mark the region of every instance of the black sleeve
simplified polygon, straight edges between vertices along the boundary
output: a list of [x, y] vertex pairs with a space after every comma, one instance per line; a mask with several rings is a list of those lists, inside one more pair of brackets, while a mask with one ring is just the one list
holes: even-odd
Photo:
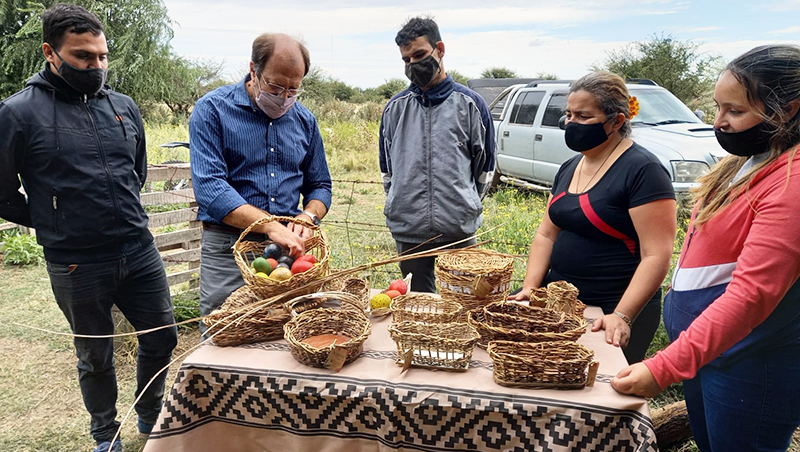
[[0, 124], [4, 124], [0, 129], [0, 217], [8, 221], [30, 227], [32, 226], [29, 208], [24, 195], [19, 192], [20, 186], [19, 172], [23, 161], [26, 141], [24, 132], [17, 119], [5, 104], [0, 103]]

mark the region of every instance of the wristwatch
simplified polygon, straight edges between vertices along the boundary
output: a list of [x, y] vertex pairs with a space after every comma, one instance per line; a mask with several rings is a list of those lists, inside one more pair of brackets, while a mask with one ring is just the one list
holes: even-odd
[[316, 226], [320, 226], [320, 219], [313, 213], [307, 210], [303, 210], [303, 212], [302, 213], [308, 216]]

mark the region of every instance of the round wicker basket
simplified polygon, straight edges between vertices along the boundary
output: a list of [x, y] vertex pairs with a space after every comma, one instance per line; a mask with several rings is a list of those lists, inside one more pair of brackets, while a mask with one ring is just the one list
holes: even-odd
[[[290, 350], [294, 358], [300, 362], [309, 366], [321, 368], [331, 368], [331, 359], [333, 354], [342, 353], [343, 365], [352, 362], [360, 355], [363, 349], [363, 344], [371, 333], [371, 322], [360, 309], [335, 309], [323, 307], [306, 311], [293, 318], [284, 325], [285, 338], [290, 346]], [[349, 341], [339, 344], [333, 344], [319, 348], [312, 346], [302, 341], [311, 337], [324, 334], [340, 335], [350, 337]]]
[[[309, 222], [291, 217], [269, 216], [258, 220], [245, 229], [234, 244], [234, 258], [245, 282], [251, 289], [255, 293], [263, 298], [273, 297], [291, 289], [295, 289], [306, 286], [304, 293], [310, 293], [318, 290], [321, 284], [311, 284], [319, 278], [328, 274], [330, 248], [321, 229]], [[306, 253], [314, 255], [318, 264], [303, 273], [294, 274], [291, 278], [281, 281], [257, 276], [250, 271], [250, 264], [255, 258], [260, 257], [269, 241], [260, 242], [246, 241], [246, 237], [254, 227], [273, 221], [284, 223], [297, 223], [313, 231], [313, 235], [305, 241], [305, 247]]]
[[467, 370], [475, 344], [480, 337], [477, 331], [472, 327], [464, 323], [439, 323], [431, 324], [409, 321], [404, 321], [397, 323], [392, 323], [388, 329], [391, 337], [397, 344], [398, 356], [397, 360], [398, 364], [404, 364], [406, 353], [412, 353], [411, 366], [448, 370], [463, 371]]
[[493, 302], [506, 300], [508, 296], [513, 269], [513, 257], [490, 250], [468, 249], [442, 255], [437, 260], [435, 273], [442, 298], [460, 303], [466, 311]]
[[222, 346], [232, 346], [274, 340], [283, 338], [283, 325], [291, 319], [291, 313], [282, 305], [273, 305], [261, 307], [249, 313], [246, 307], [261, 300], [248, 286], [243, 286], [232, 293], [219, 308], [203, 318], [202, 320], [207, 329], [206, 334], [211, 337], [215, 345]]
[[339, 277], [336, 277], [332, 274], [334, 278], [323, 284], [321, 291], [339, 291], [351, 293], [362, 300], [365, 306], [368, 306], [370, 300], [369, 295], [370, 287], [369, 283], [366, 279], [357, 277], [350, 274], [346, 274]]
[[594, 359], [594, 352], [583, 345], [570, 341], [557, 341], [536, 343], [505, 341], [491, 341], [487, 351], [493, 362], [493, 376], [496, 383], [503, 386], [534, 388], [552, 388], [563, 389], [580, 388], [593, 384], [598, 366]]
[[390, 306], [393, 322], [412, 321], [427, 323], [450, 323], [456, 321], [462, 310], [462, 305], [454, 301], [444, 299], [427, 294], [421, 293], [409, 293], [397, 297], [392, 300]]

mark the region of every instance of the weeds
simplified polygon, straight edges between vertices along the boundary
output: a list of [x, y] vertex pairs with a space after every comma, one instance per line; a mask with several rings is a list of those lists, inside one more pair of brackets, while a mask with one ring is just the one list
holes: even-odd
[[44, 257], [42, 248], [37, 242], [35, 236], [25, 234], [6, 235], [3, 250], [3, 257], [5, 265], [17, 265], [21, 266], [32, 265], [39, 265], [44, 262]]

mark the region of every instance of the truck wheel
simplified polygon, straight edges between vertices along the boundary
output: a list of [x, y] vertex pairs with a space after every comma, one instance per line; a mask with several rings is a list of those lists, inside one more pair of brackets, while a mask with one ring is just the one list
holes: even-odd
[[500, 178], [502, 175], [499, 171], [495, 170], [492, 181], [490, 186], [490, 190], [496, 190], [496, 189], [501, 182]]

